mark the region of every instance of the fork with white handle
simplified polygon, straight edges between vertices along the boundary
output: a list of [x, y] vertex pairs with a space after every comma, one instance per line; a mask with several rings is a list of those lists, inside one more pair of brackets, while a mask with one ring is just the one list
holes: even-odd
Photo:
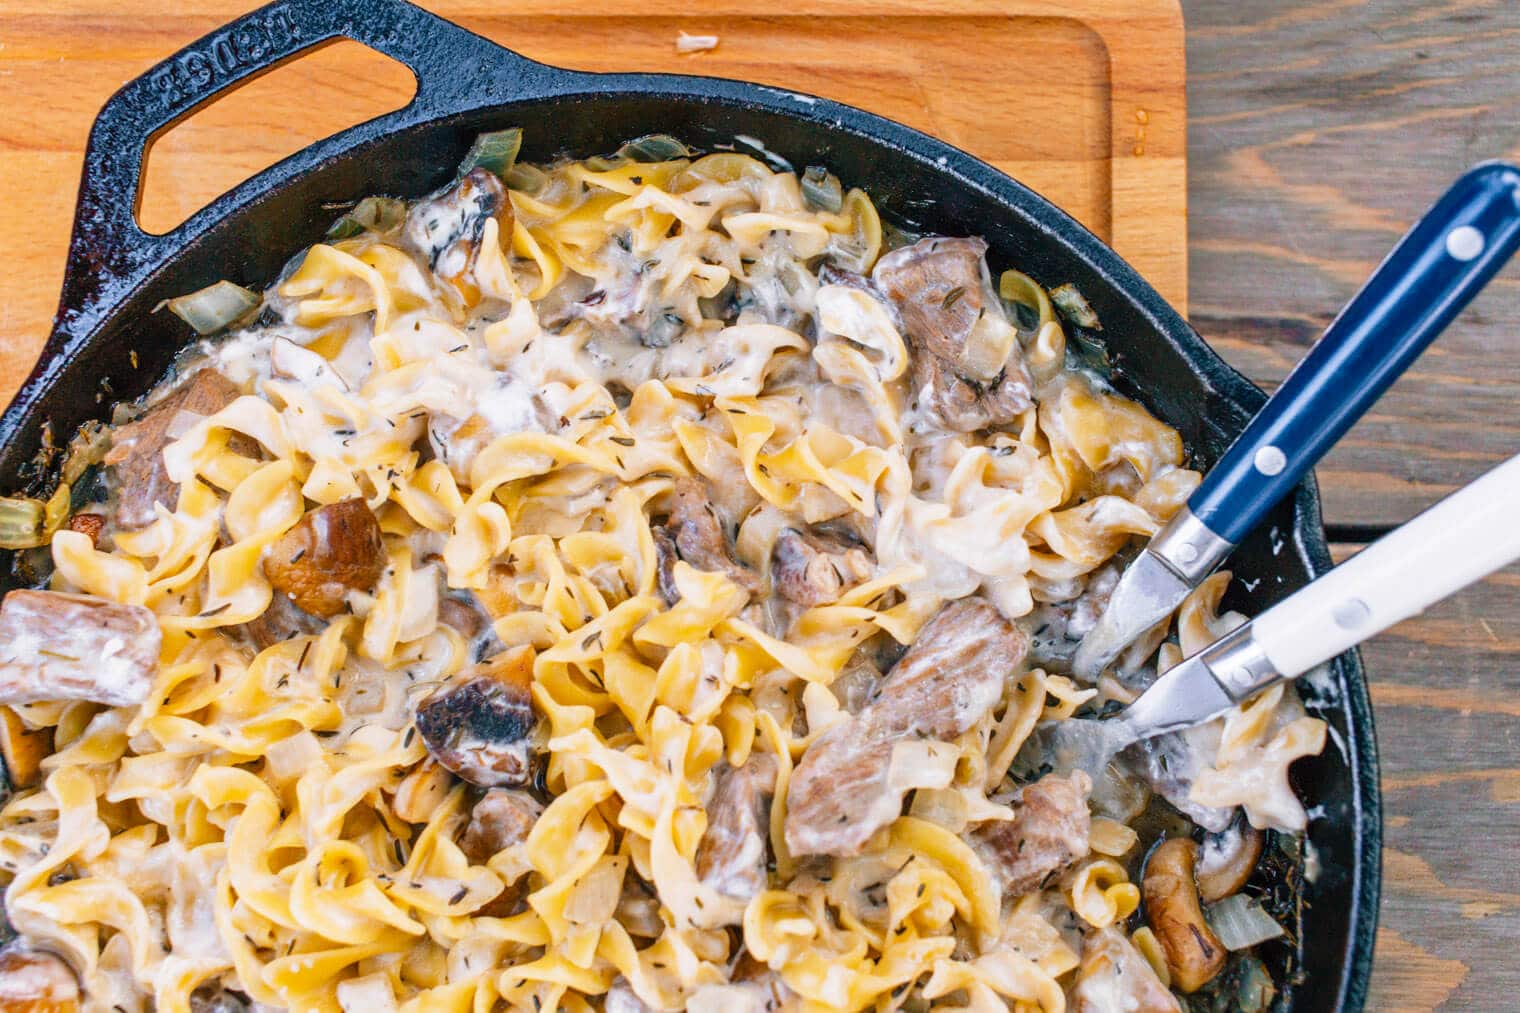
[[1164, 673], [1141, 696], [1111, 719], [1070, 719], [1040, 725], [1022, 754], [1040, 757], [1061, 772], [1082, 768], [1096, 778], [1115, 754], [1135, 742], [1204, 723], [1279, 681], [1294, 678], [1510, 563], [1520, 557], [1520, 456], [1516, 456], [1448, 497], [1255, 618]]

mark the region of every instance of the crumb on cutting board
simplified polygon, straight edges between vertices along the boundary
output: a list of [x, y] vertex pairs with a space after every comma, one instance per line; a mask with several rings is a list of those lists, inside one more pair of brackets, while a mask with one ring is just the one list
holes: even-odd
[[690, 34], [683, 30], [679, 32], [676, 42], [676, 49], [678, 53], [691, 53], [712, 50], [719, 45], [719, 36], [712, 34]]

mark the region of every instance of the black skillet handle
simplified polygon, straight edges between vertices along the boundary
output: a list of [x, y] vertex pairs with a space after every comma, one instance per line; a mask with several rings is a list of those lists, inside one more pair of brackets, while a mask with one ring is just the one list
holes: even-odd
[[407, 106], [293, 155], [238, 188], [241, 196], [252, 198], [311, 168], [346, 144], [480, 105], [508, 84], [513, 95], [531, 91], [533, 82], [561, 72], [529, 60], [403, 0], [277, 0], [194, 42], [112, 95], [95, 121], [86, 149], [77, 215], [54, 340], [90, 330], [97, 312], [140, 283], [160, 262], [166, 250], [209, 226], [211, 218], [198, 213], [164, 237], [144, 233], [136, 221], [144, 154], [150, 140], [209, 99], [267, 71], [311, 47], [339, 37], [358, 41], [406, 65], [418, 79], [415, 97]]

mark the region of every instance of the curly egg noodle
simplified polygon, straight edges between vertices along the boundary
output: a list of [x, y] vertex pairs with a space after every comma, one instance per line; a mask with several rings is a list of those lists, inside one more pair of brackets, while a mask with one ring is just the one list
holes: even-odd
[[[1062, 1010], [1081, 952], [1064, 924], [1123, 931], [1140, 898], [1122, 860], [1137, 838], [1121, 821], [1095, 819], [1090, 854], [1041, 891], [1010, 899], [961, 833], [971, 821], [1010, 819], [1008, 768], [1037, 721], [1068, 718], [1103, 692], [1026, 664], [1008, 673], [1003, 701], [964, 735], [918, 758], [913, 803], [856, 858], [792, 856], [784, 836], [788, 779], [812, 740], [850, 716], [830, 687], [865, 641], [907, 643], [945, 602], [980, 592], [1013, 620], [1071, 595], [1134, 538], [1156, 532], [1197, 484], [1176, 432], [1083, 374], [1066, 369], [1064, 329], [1042, 293], [1018, 339], [1039, 397], [1012, 425], [967, 435], [935, 428], [916, 412], [901, 325], [876, 297], [814, 273], [819, 258], [865, 273], [883, 250], [882, 226], [867, 195], [850, 190], [836, 212], [810, 208], [795, 176], [726, 152], [689, 161], [558, 164], [535, 195], [513, 191], [511, 235], [491, 218], [467, 269], [427, 263], [389, 229], [313, 246], [266, 298], [278, 317], [216, 341], [206, 359], [240, 388], [241, 397], [176, 432], [163, 457], [179, 498], [99, 550], [77, 530], [54, 535], [52, 586], [152, 609], [164, 634], [159, 668], [142, 706], [49, 702], [16, 707], [26, 726], [53, 730], [40, 784], [0, 810], [0, 868], [9, 920], [28, 940], [62, 954], [78, 973], [91, 1008], [185, 1013], [196, 988], [217, 981], [267, 1008], [408, 1010], [597, 1009], [615, 986], [652, 1008], [744, 1009], [758, 985], [732, 985], [741, 956], [769, 971], [773, 995], [801, 1009], [894, 1009], [913, 995], [932, 1008]], [[477, 865], [460, 849], [473, 789], [451, 780], [421, 822], [397, 815], [397, 796], [430, 768], [410, 718], [415, 701], [476, 660], [465, 637], [438, 617], [449, 588], [474, 592], [505, 648], [530, 648], [545, 809], [525, 839]], [[789, 525], [846, 522], [875, 550], [875, 574], [835, 599], [782, 616], [771, 597], [754, 604], [728, 574], [674, 564], [675, 604], [662, 599], [652, 517], [681, 477], [702, 477], [734, 529], [737, 558], [764, 578], [778, 534]], [[384, 535], [383, 577], [322, 629], [254, 651], [238, 631], [272, 603], [261, 559], [310, 507], [356, 497], [369, 504]], [[1195, 787], [1204, 804], [1244, 807], [1257, 825], [1302, 828], [1305, 814], [1285, 784], [1288, 763], [1323, 746], [1324, 724], [1281, 705], [1279, 688], [1226, 719], [1218, 760]], [[768, 886], [745, 904], [712, 888], [695, 870], [718, 769], [763, 752], [775, 758]], [[1205, 643], [1232, 619], [1216, 613], [1226, 577], [1216, 577], [1182, 609], [1162, 666]], [[679, 325], [667, 346], [645, 347], [616, 326], [654, 308]], [[731, 321], [703, 309], [736, 284], [749, 302]], [[486, 913], [508, 884], [522, 885], [520, 911]], [[449, 453], [420, 454], [430, 435], [447, 435]]]

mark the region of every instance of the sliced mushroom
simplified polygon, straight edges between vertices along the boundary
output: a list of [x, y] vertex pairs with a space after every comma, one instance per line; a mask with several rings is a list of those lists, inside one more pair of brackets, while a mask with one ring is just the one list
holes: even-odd
[[3, 755], [6, 777], [11, 788], [15, 789], [31, 787], [38, 783], [41, 760], [52, 752], [52, 732], [51, 728], [27, 729], [19, 716], [10, 707], [0, 707], [0, 755]]
[[0, 1010], [4, 1013], [70, 1013], [80, 1008], [81, 993], [78, 981], [74, 973], [63, 959], [49, 952], [25, 948], [18, 942], [13, 942], [0, 949]]
[[1198, 845], [1188, 838], [1170, 838], [1157, 845], [1147, 861], [1142, 886], [1146, 920], [1165, 951], [1174, 987], [1187, 994], [1196, 991], [1218, 974], [1226, 963], [1228, 952], [1204, 919], [1195, 874]]
[[1019, 897], [1039, 889], [1088, 853], [1091, 823], [1087, 800], [1093, 784], [1088, 775], [1079, 770], [1064, 778], [1051, 773], [1023, 789], [1015, 803], [1015, 819], [982, 823], [968, 835], [974, 847], [1001, 881], [1004, 898]]
[[260, 651], [275, 644], [283, 642], [299, 635], [313, 636], [319, 634], [327, 625], [325, 621], [302, 610], [283, 591], [274, 591], [270, 603], [263, 613], [246, 623], [243, 628]]
[[51, 700], [85, 700], [117, 707], [140, 704], [147, 696], [158, 667], [162, 636], [155, 615], [145, 607], [115, 603], [95, 596], [48, 591], [18, 590], [8, 593], [0, 607], [0, 704], [15, 704]]
[[673, 538], [665, 527], [656, 527], [651, 530], [655, 546], [657, 575], [657, 588], [662, 599], [668, 606], [674, 605], [680, 598], [680, 593], [675, 583], [674, 574], [674, 565], [680, 558]]
[[292, 528], [271, 545], [263, 561], [265, 575], [277, 590], [288, 594], [297, 607], [315, 616], [329, 619], [343, 609], [346, 596], [351, 591], [371, 592], [385, 567], [385, 555], [379, 523], [363, 499], [352, 498], [311, 510]]
[[1196, 869], [1196, 875], [1200, 896], [1204, 903], [1213, 903], [1238, 892], [1245, 884], [1256, 867], [1263, 852], [1265, 835], [1238, 815], [1236, 821], [1224, 831], [1206, 834], [1203, 839]]
[[498, 222], [498, 242], [510, 242], [514, 221], [512, 206], [502, 181], [487, 169], [476, 167], [442, 193], [414, 205], [407, 216], [402, 235], [403, 245], [424, 257], [433, 273], [449, 285], [467, 308], [480, 302], [481, 293], [473, 278], [473, 270], [477, 260], [487, 221], [494, 219]]
[[491, 617], [475, 594], [468, 590], [455, 590], [441, 597], [439, 602], [438, 619], [441, 624], [451, 627], [471, 643], [474, 657], [478, 659], [494, 656], [505, 650], [505, 646], [496, 635]]
[[807, 608], [835, 601], [847, 590], [869, 579], [875, 570], [870, 552], [864, 547], [828, 530], [801, 531], [788, 527], [779, 534], [773, 548], [771, 566], [772, 580], [777, 594]]
[[[144, 528], [155, 519], [154, 503], [162, 503], [171, 510], [177, 502], [178, 486], [169, 479], [163, 459], [163, 450], [187, 424], [216, 413], [236, 399], [240, 392], [233, 383], [212, 369], [202, 369], [154, 404], [136, 420], [116, 428], [111, 435], [111, 448], [104, 458], [113, 486], [119, 494], [114, 520], [121, 529]], [[241, 437], [228, 445], [240, 453], [255, 454], [258, 448], [250, 441]]]
[[504, 653], [461, 672], [422, 701], [416, 709], [415, 724], [430, 753], [443, 766], [468, 782], [485, 787], [525, 786], [530, 780], [530, 740], [535, 724], [530, 692], [534, 652], [527, 646]]
[[723, 529], [711, 500], [700, 479], [684, 478], [678, 481], [673, 491], [667, 528], [679, 558], [698, 570], [722, 572], [737, 585], [753, 594], [760, 591], [760, 583], [756, 574], [733, 558], [733, 549]]

